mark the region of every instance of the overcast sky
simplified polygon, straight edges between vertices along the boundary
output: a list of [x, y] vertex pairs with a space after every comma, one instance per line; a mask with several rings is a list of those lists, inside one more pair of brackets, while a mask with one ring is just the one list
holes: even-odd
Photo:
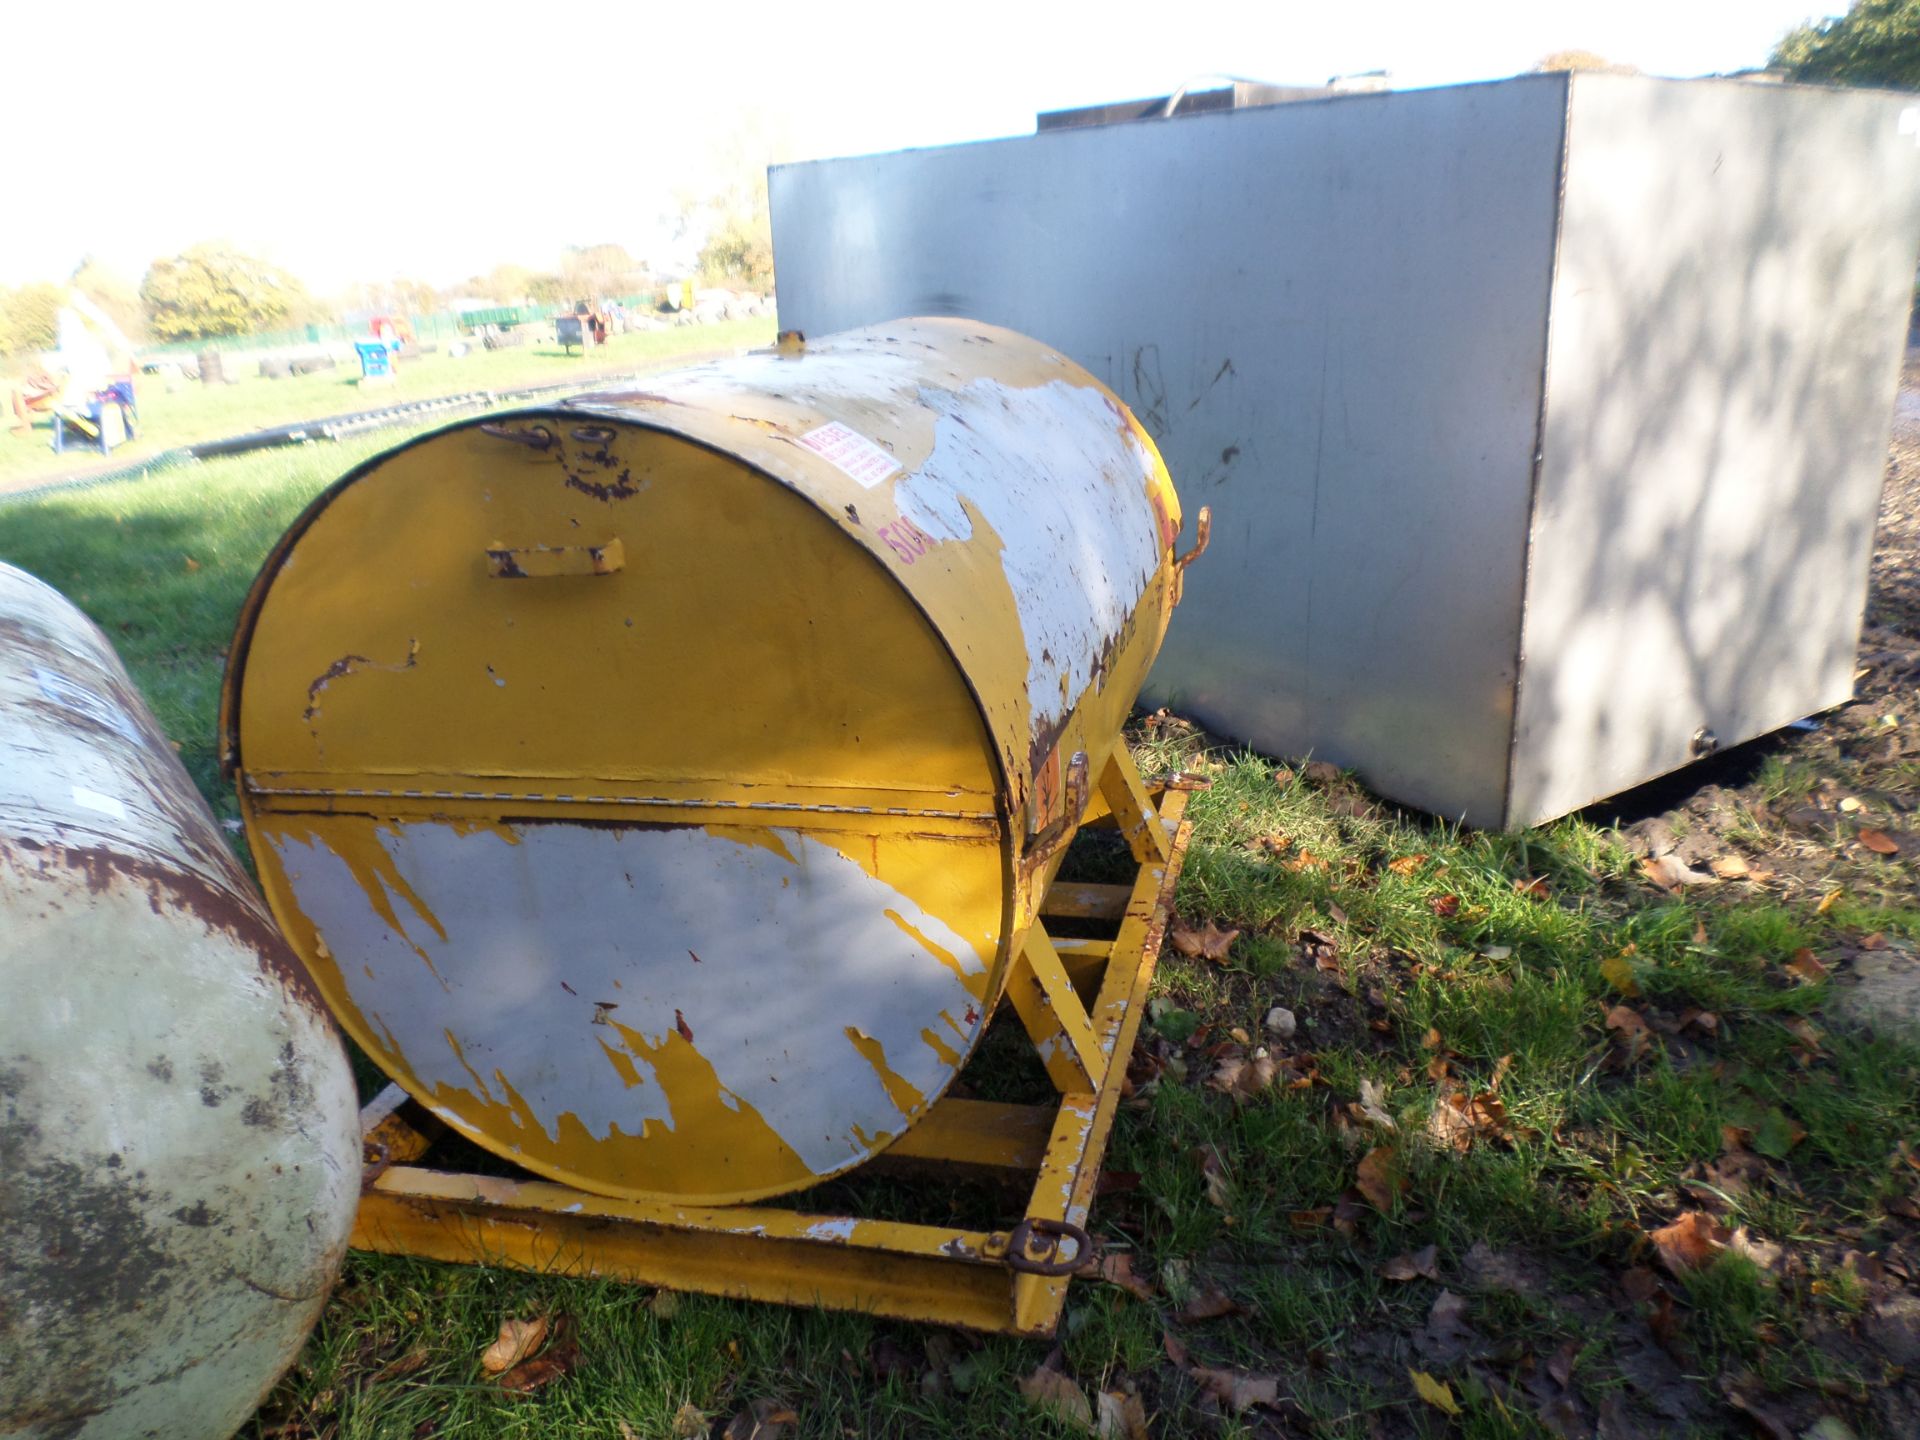
[[795, 159], [1030, 133], [1035, 111], [1159, 93], [1208, 73], [1316, 84], [1333, 75], [1385, 68], [1403, 88], [1491, 78], [1526, 70], [1551, 50], [1584, 47], [1651, 73], [1686, 76], [1756, 67], [1793, 24], [1844, 4], [1810, 0], [1426, 0], [1100, 3], [989, 0], [837, 5], [825, 0], [664, 6], [567, 0], [515, 4], [342, 0], [311, 6], [217, 0], [89, 0], [83, 20], [66, 4], [13, 5], [0, 35], [7, 80], [0, 93], [10, 181], [0, 215], [0, 282], [64, 278], [87, 252], [136, 280], [152, 258], [216, 236], [268, 254], [325, 292], [354, 279], [412, 275], [447, 284], [502, 260], [551, 267], [563, 245], [619, 241], [643, 255], [662, 246], [662, 217], [716, 168], [716, 155], [749, 115]]

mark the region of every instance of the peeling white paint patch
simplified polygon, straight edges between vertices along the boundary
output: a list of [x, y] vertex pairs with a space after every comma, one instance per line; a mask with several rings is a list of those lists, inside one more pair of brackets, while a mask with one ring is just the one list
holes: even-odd
[[1134, 434], [1124, 437], [1125, 464], [1101, 470], [1088, 457], [1113, 455], [1120, 416], [1100, 390], [1056, 379], [1042, 386], [1015, 386], [978, 378], [958, 392], [922, 388], [919, 402], [938, 416], [933, 452], [912, 474], [895, 483], [894, 498], [904, 516], [937, 540], [964, 541], [973, 535], [973, 516], [978, 515], [1000, 539], [1002, 564], [1015, 601], [1028, 659], [1027, 689], [1036, 731], [1052, 728], [1093, 681], [1094, 666], [1130, 617], [1158, 565], [1159, 528], [1148, 493], [1155, 462]]
[[[404, 929], [387, 925], [344, 860], [323, 844], [275, 836], [272, 843], [299, 905], [322, 933], [351, 1000], [429, 1088], [505, 1099], [508, 1084], [549, 1139], [569, 1114], [595, 1136], [640, 1136], [650, 1123], [672, 1130], [680, 1121], [652, 1063], [621, 1037], [625, 1028], [651, 1047], [666, 1045], [683, 1023], [721, 1088], [702, 1096], [716, 1147], [727, 1142], [714, 1117], [750, 1107], [816, 1172], [836, 1169], [872, 1151], [863, 1135], [899, 1135], [908, 1124], [879, 1073], [846, 1042], [849, 1026], [881, 1043], [890, 1071], [928, 1099], [944, 1087], [954, 1068], [920, 1038], [921, 1030], [979, 1007], [961, 977], [984, 975], [995, 947], [977, 947], [811, 832], [772, 831], [784, 852], [706, 829], [523, 824], [511, 835], [426, 822], [376, 828], [379, 845], [446, 936], [405, 906], [389, 905]], [[945, 961], [888, 917], [890, 911], [947, 954]], [[778, 996], [774, 1006], [747, 1003], [751, 994]], [[964, 1051], [982, 1020], [959, 1031]]]
[[105, 794], [83, 786], [71, 786], [71, 798], [74, 804], [123, 822], [127, 817], [126, 807], [117, 797]]
[[836, 1242], [844, 1242], [852, 1239], [857, 1221], [850, 1218], [819, 1221], [808, 1226], [803, 1233], [806, 1238], [817, 1241]]

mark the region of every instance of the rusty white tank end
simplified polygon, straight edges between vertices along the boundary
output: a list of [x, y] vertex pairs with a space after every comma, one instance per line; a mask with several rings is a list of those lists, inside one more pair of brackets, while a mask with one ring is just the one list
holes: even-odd
[[361, 1163], [354, 1090], [342, 1045], [308, 977], [253, 893], [206, 807], [100, 632], [53, 590], [22, 572], [0, 565], [0, 993], [0, 1373], [0, 1435], [52, 1437], [222, 1437], [237, 1429], [301, 1348], [338, 1272], [357, 1201]]

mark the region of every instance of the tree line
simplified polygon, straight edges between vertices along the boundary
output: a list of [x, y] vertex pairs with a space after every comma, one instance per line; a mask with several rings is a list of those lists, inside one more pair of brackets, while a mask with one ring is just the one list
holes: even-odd
[[[165, 343], [257, 334], [333, 320], [352, 312], [430, 313], [457, 299], [502, 304], [558, 304], [651, 292], [663, 278], [616, 242], [569, 247], [550, 271], [506, 263], [447, 288], [408, 278], [355, 284], [329, 301], [312, 295], [296, 276], [267, 259], [212, 240], [152, 262], [138, 286], [96, 259], [85, 258], [65, 282], [39, 281], [0, 291], [0, 357], [19, 358], [54, 347], [57, 339], [57, 316], [71, 288], [86, 292], [131, 339]], [[706, 238], [698, 252], [697, 277], [702, 284], [767, 293], [772, 289], [772, 250], [763, 177], [758, 186], [697, 203]]]

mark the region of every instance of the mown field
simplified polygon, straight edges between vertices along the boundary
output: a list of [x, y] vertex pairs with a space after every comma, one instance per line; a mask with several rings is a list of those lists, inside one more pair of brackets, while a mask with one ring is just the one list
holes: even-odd
[[[1470, 834], [1384, 805], [1331, 766], [1251, 755], [1213, 742], [1175, 716], [1141, 717], [1134, 739], [1144, 768], [1204, 773], [1176, 926], [1137, 1053], [1094, 1223], [1105, 1257], [1074, 1289], [1057, 1347], [503, 1271], [354, 1256], [310, 1346], [254, 1422], [259, 1436], [304, 1437], [1069, 1435], [1097, 1416], [1109, 1434], [1341, 1437], [1920, 1435], [1920, 1045], [1896, 1027], [1861, 1028], [1856, 981], [1920, 968], [1920, 901], [1911, 813], [1920, 796], [1915, 611], [1879, 592], [1859, 701], [1811, 733], [1747, 746], [1683, 781], [1521, 835]], [[104, 626], [216, 810], [234, 814], [214, 770], [215, 697], [234, 613], [266, 548], [315, 490], [393, 437], [237, 458], [0, 507], [0, 557], [59, 585]], [[503, 1388], [481, 1359], [505, 1320], [549, 1322], [531, 1394]]]
[[607, 345], [571, 354], [551, 343], [449, 356], [446, 347], [400, 362], [392, 382], [361, 387], [356, 364], [280, 380], [260, 378], [255, 361], [228, 356], [225, 373], [234, 382], [211, 387], [194, 380], [176, 381], [173, 390], [158, 376], [140, 376], [137, 383], [141, 434], [104, 460], [95, 449], [51, 450], [52, 419], [38, 417], [30, 437], [11, 434], [11, 414], [0, 425], [0, 494], [33, 488], [58, 475], [143, 458], [177, 445], [231, 435], [285, 423], [476, 390], [553, 384], [657, 364], [693, 354], [723, 353], [772, 342], [774, 320], [758, 318], [610, 336]]

